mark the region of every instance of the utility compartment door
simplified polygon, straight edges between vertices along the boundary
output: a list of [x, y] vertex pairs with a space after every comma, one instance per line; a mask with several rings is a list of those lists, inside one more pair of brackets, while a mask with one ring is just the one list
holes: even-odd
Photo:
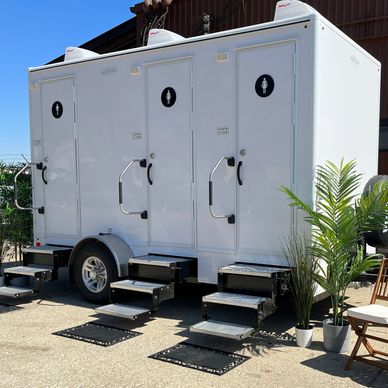
[[243, 49], [237, 51], [237, 68], [238, 152], [242, 185], [237, 185], [238, 210], [237, 221], [237, 243], [239, 252], [266, 255], [281, 255], [281, 239], [290, 232], [292, 224], [292, 211], [288, 206], [287, 196], [278, 189], [282, 186], [292, 187], [293, 177], [294, 121], [293, 117], [294, 95], [294, 63], [295, 43], [291, 42]]
[[41, 82], [42, 135], [42, 144], [43, 166], [41, 183], [44, 188], [44, 212], [46, 235], [46, 242], [58, 242], [58, 239], [76, 239], [78, 234], [77, 187], [77, 178], [75, 148], [75, 113], [73, 88], [75, 83], [73, 77]]
[[149, 199], [150, 245], [159, 245], [193, 247], [194, 243], [193, 222], [193, 197], [192, 144], [192, 129], [191, 125], [192, 109], [192, 97], [191, 78], [192, 64], [191, 60], [175, 60], [147, 65], [147, 109], [148, 131], [148, 165], [150, 182], [149, 187]]

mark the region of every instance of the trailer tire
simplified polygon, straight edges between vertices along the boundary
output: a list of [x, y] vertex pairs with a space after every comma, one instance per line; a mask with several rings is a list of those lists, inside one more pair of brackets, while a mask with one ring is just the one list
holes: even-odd
[[112, 255], [108, 250], [108, 249], [101, 245], [94, 244], [92, 245], [87, 245], [80, 250], [75, 259], [74, 268], [74, 278], [75, 284], [79, 292], [89, 301], [100, 304], [109, 302], [110, 283], [118, 280], [118, 272], [116, 264]]

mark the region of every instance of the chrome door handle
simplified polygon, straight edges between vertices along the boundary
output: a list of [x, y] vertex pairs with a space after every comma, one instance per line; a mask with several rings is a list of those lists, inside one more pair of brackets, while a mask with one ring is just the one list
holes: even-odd
[[135, 163], [139, 163], [139, 167], [145, 168], [147, 165], [146, 159], [133, 159], [124, 169], [121, 173], [119, 177], [119, 203], [120, 209], [124, 214], [129, 215], [140, 215], [142, 219], [147, 219], [148, 217], [148, 213], [146, 210], [142, 211], [130, 211], [124, 208], [123, 203], [123, 194], [122, 183], [123, 177], [130, 167]]
[[227, 218], [228, 223], [230, 224], [234, 224], [235, 222], [235, 216], [234, 214], [224, 215], [218, 215], [214, 213], [213, 208], [213, 178], [214, 174], [224, 160], [226, 160], [228, 166], [233, 167], [235, 166], [235, 158], [233, 157], [228, 157], [224, 156], [219, 159], [209, 175], [209, 210], [212, 217], [217, 218]]

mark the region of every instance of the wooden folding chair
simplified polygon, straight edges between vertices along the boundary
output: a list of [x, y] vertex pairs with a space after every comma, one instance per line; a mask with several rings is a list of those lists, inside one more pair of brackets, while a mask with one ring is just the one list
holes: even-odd
[[[378, 357], [380, 360], [371, 360], [361, 356], [356, 356], [362, 342], [371, 357], [380, 356], [384, 356], [388, 357], [388, 353], [378, 350], [373, 348], [368, 339], [372, 339], [384, 343], [388, 343], [388, 339], [381, 338], [373, 335], [366, 334], [367, 329], [370, 324], [388, 327], [388, 307], [376, 303], [376, 300], [388, 301], [388, 257], [382, 260], [377, 280], [372, 296], [371, 301], [369, 305], [351, 308], [347, 310], [347, 317], [355, 333], [358, 337], [357, 341], [346, 365], [344, 369], [351, 369], [353, 360], [355, 360], [379, 367], [384, 369], [388, 369], [388, 362]], [[360, 321], [361, 326], [358, 325]]]

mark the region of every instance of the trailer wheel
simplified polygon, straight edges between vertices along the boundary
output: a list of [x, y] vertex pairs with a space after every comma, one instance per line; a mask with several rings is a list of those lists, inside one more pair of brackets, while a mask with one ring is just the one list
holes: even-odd
[[118, 274], [115, 262], [111, 254], [107, 250], [107, 249], [99, 245], [90, 245], [80, 250], [77, 256], [74, 265], [74, 278], [76, 286], [80, 293], [88, 300], [95, 303], [105, 303], [109, 301], [110, 283], [118, 279]]

